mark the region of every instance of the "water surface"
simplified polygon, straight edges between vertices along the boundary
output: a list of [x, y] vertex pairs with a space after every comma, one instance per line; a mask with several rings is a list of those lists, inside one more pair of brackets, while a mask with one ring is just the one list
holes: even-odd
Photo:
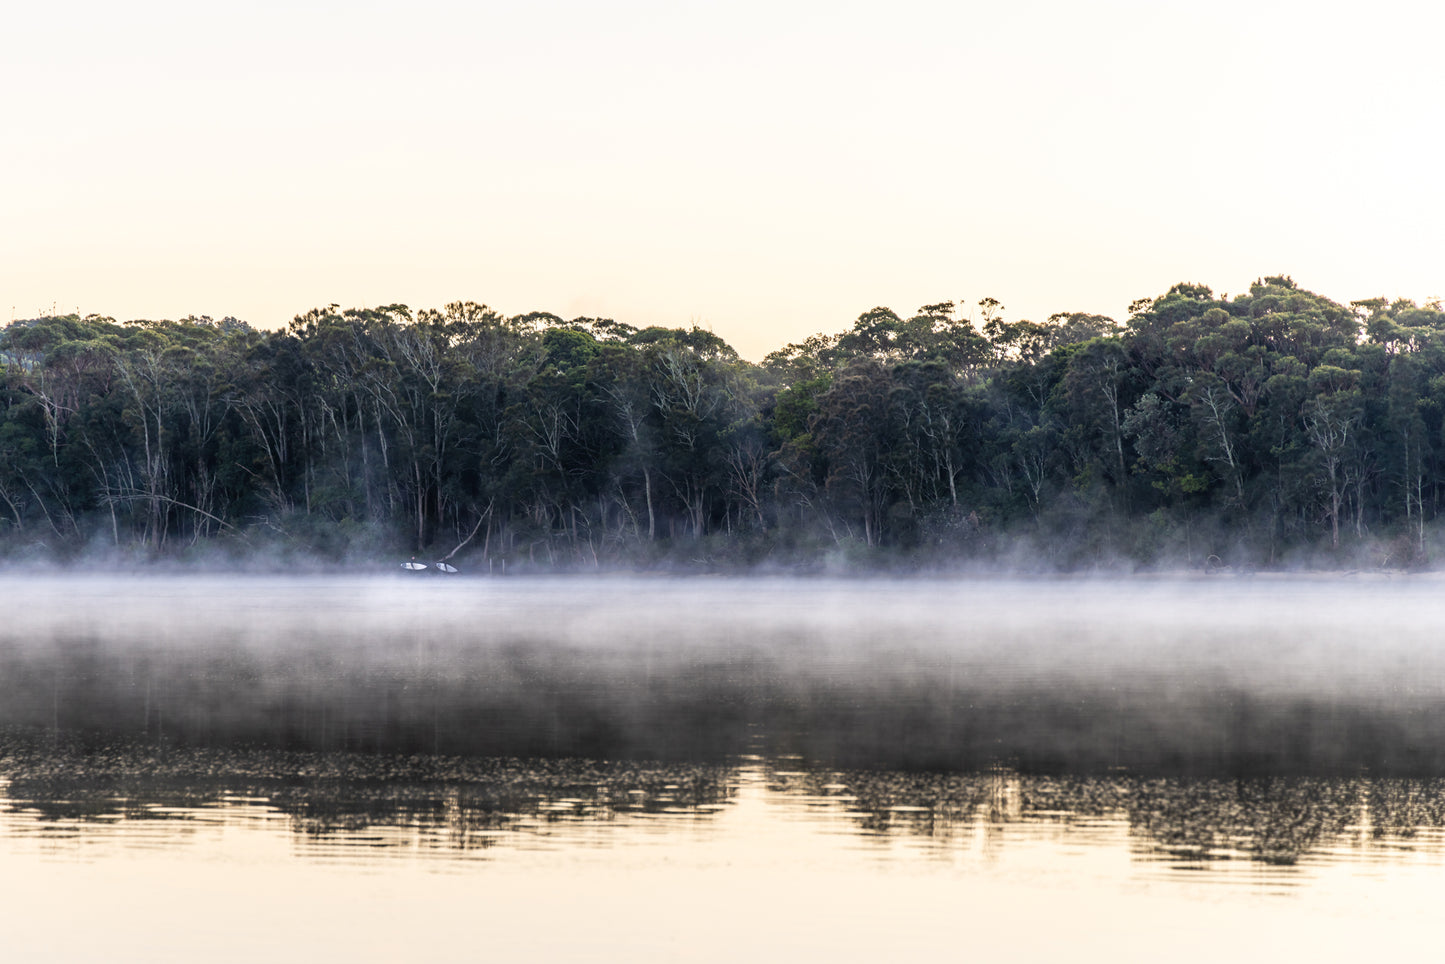
[[601, 763], [194, 751], [158, 758], [138, 750], [13, 752], [0, 766], [0, 855], [7, 872], [7, 946], [27, 960], [309, 959], [394, 960], [432, 954], [482, 958], [726, 960], [745, 949], [774, 958], [863, 960], [902, 953], [999, 953], [1018, 959], [1149, 960], [1168, 946], [1173, 960], [1216, 958], [1221, 926], [1232, 940], [1335, 961], [1370, 948], [1425, 948], [1435, 937], [1435, 910], [1445, 869], [1445, 785], [1438, 781], [1294, 778], [1251, 780], [950, 774], [802, 768], [797, 760], [742, 759], [727, 767]]
[[8, 622], [0, 634], [0, 844], [8, 957], [18, 960], [494, 959], [573, 960], [897, 959], [912, 956], [1127, 960], [1299, 957], [1333, 960], [1428, 950], [1445, 872], [1443, 585], [1433, 580], [968, 581], [145, 579], [7, 579]]

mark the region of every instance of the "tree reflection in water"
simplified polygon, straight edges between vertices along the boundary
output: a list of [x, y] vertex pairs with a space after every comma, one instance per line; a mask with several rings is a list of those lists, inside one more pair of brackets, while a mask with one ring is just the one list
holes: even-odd
[[291, 832], [321, 846], [332, 840], [383, 846], [403, 838], [424, 849], [458, 853], [517, 842], [561, 823], [605, 828], [621, 820], [664, 815], [684, 817], [703, 828], [732, 804], [742, 781], [759, 780], [770, 798], [835, 823], [841, 819], [859, 836], [921, 840], [938, 847], [959, 847], [981, 830], [1009, 825], [1083, 826], [1094, 820], [1118, 821], [1127, 827], [1134, 858], [1187, 867], [1234, 859], [1287, 867], [1314, 856], [1380, 853], [1383, 846], [1438, 852], [1445, 842], [1445, 779], [1280, 777], [1239, 779], [1024, 775], [1001, 766], [977, 773], [823, 769], [789, 758], [716, 764], [382, 755], [158, 748], [139, 745], [87, 748], [12, 736], [0, 744], [0, 792], [5, 822], [91, 827], [169, 821], [178, 836], [187, 823], [220, 818], [225, 808], [246, 807], [284, 816]]

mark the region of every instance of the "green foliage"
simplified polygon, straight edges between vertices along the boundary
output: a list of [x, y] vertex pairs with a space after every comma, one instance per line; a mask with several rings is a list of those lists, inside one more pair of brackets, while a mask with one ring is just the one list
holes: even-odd
[[1263, 276], [1232, 300], [1191, 282], [1131, 304], [1128, 325], [1082, 312], [1012, 322], [996, 298], [979, 301], [976, 321], [945, 300], [904, 316], [879, 306], [860, 315], [848, 329], [783, 347], [752, 366], [712, 332], [532, 313], [508, 318], [479, 303], [454, 302], [441, 309], [319, 307], [298, 316], [284, 332], [259, 332], [234, 319], [126, 322], [74, 315], [14, 322], [0, 336], [0, 549], [13, 556], [68, 558], [104, 547], [112, 560], [191, 555], [208, 546], [290, 559], [365, 560], [389, 553], [447, 556], [492, 568], [685, 565], [705, 568], [947, 565], [963, 561], [1056, 567], [1201, 565], [1208, 556], [1232, 565], [1426, 565], [1443, 534], [1437, 523], [1445, 482], [1445, 314], [1440, 305], [1372, 298], [1341, 306], [1280, 276]]

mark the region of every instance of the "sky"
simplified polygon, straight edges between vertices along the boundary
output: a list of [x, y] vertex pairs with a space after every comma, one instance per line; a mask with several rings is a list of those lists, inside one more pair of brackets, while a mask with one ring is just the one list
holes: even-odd
[[54, 1], [6, 5], [0, 13], [0, 304], [12, 320], [54, 311], [128, 318], [233, 317], [270, 329], [315, 306], [486, 304], [501, 312], [604, 316], [635, 325], [706, 326], [751, 359], [817, 332], [840, 332], [876, 304], [907, 314], [924, 304], [999, 299], [1010, 321], [1081, 310], [1125, 320], [1129, 303], [1189, 280], [1229, 295], [1272, 273], [1337, 300], [1441, 296], [1445, 61], [1439, 50], [1445, 11], [1411, 0], [1347, 6], [1265, 0], [1178, 4], [1126, 0], [973, 2], [688, 2], [258, 0], [248, 3]]

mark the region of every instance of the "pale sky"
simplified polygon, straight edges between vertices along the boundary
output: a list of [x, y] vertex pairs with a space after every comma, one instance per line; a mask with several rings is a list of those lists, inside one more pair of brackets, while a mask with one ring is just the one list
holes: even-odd
[[248, 3], [53, 1], [5, 5], [0, 22], [0, 303], [16, 319], [55, 309], [133, 318], [231, 315], [271, 328], [316, 305], [433, 307], [470, 299], [508, 312], [604, 315], [635, 325], [706, 325], [751, 359], [816, 332], [840, 332], [875, 304], [907, 314], [924, 303], [999, 298], [1011, 320], [1079, 310], [1125, 318], [1127, 304], [1187, 279], [1233, 295], [1262, 274], [1283, 273], [1333, 299], [1442, 296], [1444, 12], [1414, 0], [1345, 5], [1249, 0], [1191, 3], [1055, 0], [972, 2], [527, 2], [264, 0]]

